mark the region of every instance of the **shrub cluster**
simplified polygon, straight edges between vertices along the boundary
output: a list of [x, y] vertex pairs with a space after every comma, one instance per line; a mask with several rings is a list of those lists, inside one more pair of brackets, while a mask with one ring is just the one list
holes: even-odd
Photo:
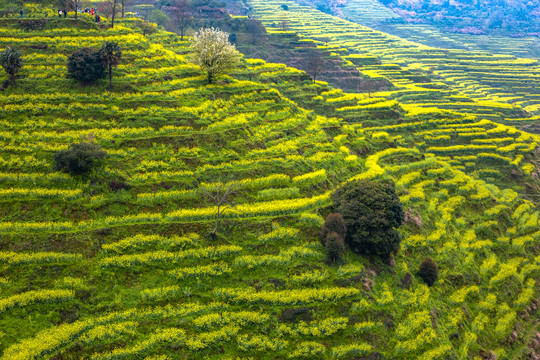
[[92, 84], [104, 77], [106, 69], [108, 70], [109, 78], [109, 84], [111, 87], [112, 77], [112, 68], [117, 66], [121, 58], [122, 53], [120, 48], [116, 42], [105, 42], [101, 49], [86, 48], [82, 48], [75, 51], [69, 56], [67, 64], [68, 77], [79, 81], [85, 84]]
[[85, 142], [71, 144], [68, 149], [57, 152], [54, 158], [57, 170], [63, 171], [75, 175], [80, 175], [88, 173], [100, 161], [105, 158], [107, 154], [98, 144]]
[[398, 196], [395, 191], [394, 184], [386, 182], [377, 182], [369, 180], [358, 180], [347, 183], [335, 191], [332, 198], [334, 210], [342, 216], [345, 222], [347, 230], [345, 241], [352, 251], [357, 253], [377, 255], [387, 255], [399, 249], [401, 238], [397, 230], [404, 221], [404, 212]]
[[86, 84], [91, 84], [104, 77], [105, 73], [105, 68], [99, 50], [91, 48], [81, 48], [72, 53], [69, 57], [67, 64], [68, 76], [71, 78]]
[[341, 261], [344, 253], [345, 253], [345, 245], [344, 240], [346, 236], [347, 232], [345, 221], [341, 215], [337, 213], [331, 213], [326, 218], [321, 230], [321, 243], [325, 246], [327, 253], [327, 258], [328, 262], [333, 264]]

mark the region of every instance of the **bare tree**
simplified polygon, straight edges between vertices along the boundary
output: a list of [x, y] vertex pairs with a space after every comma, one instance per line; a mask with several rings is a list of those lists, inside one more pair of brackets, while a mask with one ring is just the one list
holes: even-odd
[[181, 40], [183, 41], [186, 29], [192, 21], [192, 11], [191, 4], [190, 0], [175, 0], [172, 5], [163, 8], [164, 11], [170, 14], [171, 19], [175, 26], [180, 32]]
[[246, 28], [247, 31], [250, 35], [252, 44], [256, 44], [258, 38], [266, 34], [266, 30], [260, 21], [252, 19], [248, 19], [247, 21]]
[[125, 9], [126, 5], [128, 5], [133, 0], [120, 0], [121, 8], [121, 17], [124, 18], [125, 14]]
[[216, 182], [218, 183], [204, 184], [200, 187], [201, 194], [204, 200], [211, 203], [216, 207], [216, 211], [214, 223], [214, 227], [210, 234], [215, 240], [219, 227], [221, 218], [224, 212], [232, 208], [233, 207], [232, 200], [232, 196], [238, 191], [239, 187], [237, 183], [231, 182]]
[[100, 4], [101, 12], [107, 19], [112, 19], [111, 22], [111, 27], [114, 27], [114, 22], [117, 4], [117, 0], [108, 0]]
[[323, 42], [324, 42], [325, 46], [328, 46], [328, 44], [331, 39], [328, 37], [320, 37], [319, 40]]
[[308, 74], [309, 73], [313, 79], [315, 82], [323, 65], [323, 60], [321, 54], [316, 50], [314, 50], [309, 53], [307, 61]]
[[285, 15], [281, 17], [280, 26], [282, 30], [283, 31], [287, 31], [289, 28], [289, 21], [287, 16]]
[[112, 15], [111, 28], [114, 28], [114, 24], [115, 16], [116, 12], [117, 0], [112, 0]]
[[371, 93], [374, 91], [378, 90], [379, 86], [379, 84], [376, 80], [370, 79], [364, 79], [357, 84], [357, 91], [358, 93], [362, 92], [366, 92], [368, 93], [368, 97], [371, 97]]

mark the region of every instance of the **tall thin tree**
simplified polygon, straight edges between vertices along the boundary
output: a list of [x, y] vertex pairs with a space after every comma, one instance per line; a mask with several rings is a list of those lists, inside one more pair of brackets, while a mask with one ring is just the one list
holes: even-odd
[[125, 16], [125, 9], [126, 5], [127, 5], [132, 1], [130, 0], [120, 0], [121, 6], [121, 17], [124, 18]]
[[101, 50], [100, 49], [100, 54], [102, 61], [104, 65], [108, 70], [109, 76], [109, 88], [112, 88], [112, 68], [117, 66], [121, 58], [122, 54], [121, 50], [118, 44], [114, 42], [105, 42]]
[[313, 79], [313, 81], [316, 81], [320, 71], [322, 69], [323, 63], [323, 59], [321, 53], [316, 49], [314, 49], [308, 53], [307, 64], [308, 72], [311, 76]]

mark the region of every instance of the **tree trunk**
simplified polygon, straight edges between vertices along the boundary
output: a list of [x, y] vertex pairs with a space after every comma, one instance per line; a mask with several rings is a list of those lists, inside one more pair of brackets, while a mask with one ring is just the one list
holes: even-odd
[[112, 88], [112, 66], [110, 63], [109, 68], [109, 88]]
[[74, 0], [75, 10], [75, 19], [79, 18], [78, 17], [78, 4], [77, 0]]
[[124, 13], [125, 6], [125, 2], [123, 0], [121, 3], [121, 17], [124, 18], [125, 11]]
[[209, 70], [207, 76], [208, 84], [212, 84], [213, 80], [213, 76], [211, 72]]
[[219, 224], [220, 214], [220, 207], [218, 204], [216, 217], [214, 230], [212, 232], [213, 236], [217, 235], [218, 228]]
[[182, 42], [184, 39], [185, 21], [185, 16], [182, 12], [182, 16], [178, 19], [178, 23], [180, 28], [181, 40]]
[[112, 15], [111, 28], [114, 28], [115, 13], [116, 8], [117, 0], [113, 0], [112, 11]]

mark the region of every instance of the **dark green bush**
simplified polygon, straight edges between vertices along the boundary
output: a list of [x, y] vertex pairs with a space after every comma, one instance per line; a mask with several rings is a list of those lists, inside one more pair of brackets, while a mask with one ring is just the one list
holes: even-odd
[[88, 173], [93, 168], [97, 166], [102, 159], [104, 159], [107, 154], [98, 144], [85, 142], [80, 142], [82, 143], [71, 144], [67, 150], [63, 150], [56, 153], [54, 158], [57, 170], [69, 173], [75, 175], [80, 175]]
[[68, 77], [79, 81], [86, 84], [91, 84], [104, 77], [105, 71], [105, 67], [101, 56], [99, 50], [88, 48], [81, 48], [72, 53], [69, 57], [67, 63]]
[[438, 267], [434, 260], [428, 257], [426, 257], [422, 262], [419, 267], [418, 276], [423, 279], [426, 284], [431, 287], [438, 279]]
[[369, 180], [350, 181], [336, 190], [332, 196], [334, 211], [342, 215], [345, 221], [347, 232], [345, 241], [352, 251], [357, 253], [379, 255], [388, 255], [399, 249], [401, 238], [397, 230], [404, 221], [404, 212], [399, 199], [395, 192], [394, 184], [390, 182], [377, 182]]
[[342, 261], [345, 250], [345, 244], [343, 238], [339, 234], [335, 232], [330, 232], [327, 236], [325, 240], [325, 244], [327, 255], [327, 261], [332, 264], [338, 263]]
[[321, 241], [324, 246], [327, 235], [333, 232], [337, 233], [342, 239], [345, 239], [347, 234], [347, 230], [345, 221], [342, 216], [338, 213], [330, 213], [326, 218], [321, 230]]
[[303, 307], [301, 308], [287, 308], [283, 309], [279, 318], [280, 322], [294, 323], [300, 321], [308, 322], [313, 321], [312, 310], [308, 308]]

